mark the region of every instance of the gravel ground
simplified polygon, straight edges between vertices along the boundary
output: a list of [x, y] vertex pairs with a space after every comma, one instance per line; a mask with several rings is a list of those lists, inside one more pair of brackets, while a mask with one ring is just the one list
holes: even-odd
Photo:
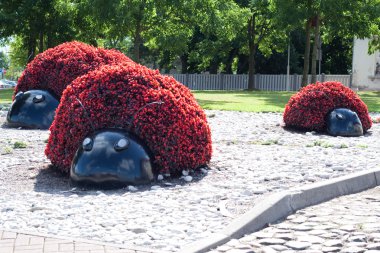
[[[190, 172], [192, 182], [186, 182], [183, 178], [177, 179], [166, 178], [148, 185], [111, 191], [102, 191], [73, 189], [69, 184], [67, 176], [55, 171], [43, 154], [49, 131], [15, 129], [7, 128], [5, 124], [5, 113], [0, 113], [0, 216], [0, 229], [20, 229], [33, 232], [48, 233], [64, 236], [80, 237], [95, 240], [174, 251], [186, 244], [202, 238], [222, 228], [239, 215], [260, 202], [266, 195], [293, 187], [344, 175], [361, 170], [373, 168], [380, 163], [379, 149], [380, 124], [375, 124], [365, 136], [353, 138], [335, 137], [317, 134], [312, 132], [304, 133], [288, 131], [282, 127], [282, 115], [277, 113], [246, 113], [240, 112], [206, 111], [212, 131], [214, 154], [208, 170]], [[372, 118], [380, 115], [372, 114]]]

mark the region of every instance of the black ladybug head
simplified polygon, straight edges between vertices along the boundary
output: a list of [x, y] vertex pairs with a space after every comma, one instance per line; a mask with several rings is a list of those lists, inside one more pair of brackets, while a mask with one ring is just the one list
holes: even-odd
[[53, 121], [55, 115], [55, 111], [59, 104], [59, 100], [49, 92], [44, 90], [30, 90], [26, 92], [21, 91], [17, 93], [9, 111], [7, 117], [8, 125], [16, 127], [32, 128], [43, 129], [48, 129]]
[[337, 136], [359, 136], [363, 135], [363, 130], [361, 122], [357, 114], [349, 109], [343, 108], [338, 108], [330, 112], [327, 117], [327, 131], [330, 135]]
[[105, 188], [110, 188], [128, 185], [129, 184], [141, 184], [150, 182], [154, 177], [152, 169], [151, 161], [148, 149], [141, 140], [124, 130], [118, 129], [106, 129], [97, 132], [84, 138], [73, 160], [70, 172], [70, 176], [73, 183], [82, 185], [99, 186]]

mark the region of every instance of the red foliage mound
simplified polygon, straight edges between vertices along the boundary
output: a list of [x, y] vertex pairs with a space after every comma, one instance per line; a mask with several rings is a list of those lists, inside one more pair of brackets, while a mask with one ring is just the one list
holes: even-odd
[[357, 113], [362, 123], [363, 130], [366, 131], [372, 126], [372, 122], [365, 104], [353, 91], [339, 82], [331, 82], [311, 84], [303, 88], [297, 93], [291, 97], [285, 108], [283, 119], [286, 125], [286, 126], [300, 129], [317, 131], [321, 132], [326, 130], [326, 117], [329, 112], [337, 108], [347, 108]]
[[[174, 78], [162, 75], [157, 71], [152, 70], [140, 65], [125, 65], [104, 66], [78, 78], [69, 85], [64, 92], [53, 123], [50, 129], [51, 133], [45, 152], [47, 156], [55, 166], [64, 172], [68, 172], [75, 153], [85, 137], [96, 130], [107, 128], [116, 128], [127, 129], [142, 139], [147, 145], [154, 156], [153, 161], [155, 170], [162, 173], [171, 172], [175, 174], [183, 169], [194, 169], [210, 162], [212, 149], [210, 131], [205, 114], [198, 104], [188, 88], [178, 82]], [[164, 103], [152, 103], [161, 101]]]
[[34, 89], [48, 90], [59, 98], [60, 98], [64, 89], [76, 78], [104, 64], [112, 64], [122, 62], [134, 63], [129, 58], [120, 52], [115, 50], [107, 50], [98, 48], [79, 42], [73, 41], [75, 42], [68, 42], [47, 50], [37, 55], [33, 61], [29, 63], [19, 79], [18, 84], [15, 89], [14, 95], [21, 91], [26, 91]]

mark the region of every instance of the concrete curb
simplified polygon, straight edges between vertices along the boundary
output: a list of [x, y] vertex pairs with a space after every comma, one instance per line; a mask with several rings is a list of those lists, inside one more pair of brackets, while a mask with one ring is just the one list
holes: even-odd
[[18, 230], [0, 228], [1, 231], [10, 232], [20, 234], [33, 236], [40, 237], [50, 238], [68, 241], [78, 242], [83, 243], [97, 245], [101, 245], [106, 246], [123, 249], [149, 253], [170, 253], [167, 251], [162, 251], [160, 250], [141, 247], [133, 246], [129, 246], [124, 244], [120, 244], [110, 243], [98, 241], [89, 240], [85, 239], [75, 238], [63, 236], [48, 234], [33, 232], [24, 231]]
[[226, 228], [203, 239], [183, 246], [180, 253], [202, 253], [219, 246], [234, 238], [237, 239], [247, 234], [255, 232], [263, 228], [268, 224], [273, 223], [293, 213], [298, 210], [327, 201], [340, 196], [357, 193], [361, 191], [375, 187], [380, 185], [380, 168], [364, 171], [304, 186], [291, 190], [271, 195], [254, 207], [248, 212], [232, 221]]

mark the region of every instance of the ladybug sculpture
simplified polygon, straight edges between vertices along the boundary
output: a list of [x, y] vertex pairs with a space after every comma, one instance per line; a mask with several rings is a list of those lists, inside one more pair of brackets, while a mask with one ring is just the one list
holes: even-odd
[[[7, 120], [10, 126], [18, 127], [31, 128], [48, 129], [50, 126], [54, 117], [55, 111], [58, 105], [63, 91], [75, 78], [101, 66], [107, 64], [117, 64], [121, 62], [132, 64], [136, 64], [122, 53], [114, 50], [107, 50], [93, 47], [84, 43], [73, 41], [75, 42], [68, 42], [47, 50], [42, 53], [37, 55], [33, 61], [29, 63], [19, 79], [18, 83], [15, 89], [12, 105], [7, 116]], [[45, 100], [36, 103], [35, 98], [25, 99], [30, 96], [44, 96]], [[24, 94], [22, 100], [20, 94]]]
[[178, 82], [174, 78], [162, 75], [157, 71], [152, 70], [140, 65], [121, 64], [117, 65], [106, 65], [78, 78], [69, 85], [64, 92], [54, 121], [50, 129], [51, 133], [47, 145], [45, 153], [55, 167], [69, 174], [73, 183], [111, 186], [147, 183], [157, 174], [164, 174], [179, 175], [183, 169], [195, 169], [208, 164], [211, 158], [211, 135], [205, 113], [198, 104], [188, 88]]
[[326, 132], [335, 136], [358, 136], [362, 135], [372, 126], [372, 122], [365, 104], [351, 89], [338, 82], [325, 82], [321, 83], [311, 84], [305, 87], [291, 97], [285, 108], [283, 117], [286, 127], [309, 131]]
[[30, 90], [25, 92], [19, 91], [16, 95], [13, 102], [10, 110], [7, 115], [8, 125], [18, 127], [30, 128], [45, 129], [49, 128], [54, 118], [56, 108], [57, 108], [59, 103], [59, 99], [54, 95], [48, 91], [42, 90]]

